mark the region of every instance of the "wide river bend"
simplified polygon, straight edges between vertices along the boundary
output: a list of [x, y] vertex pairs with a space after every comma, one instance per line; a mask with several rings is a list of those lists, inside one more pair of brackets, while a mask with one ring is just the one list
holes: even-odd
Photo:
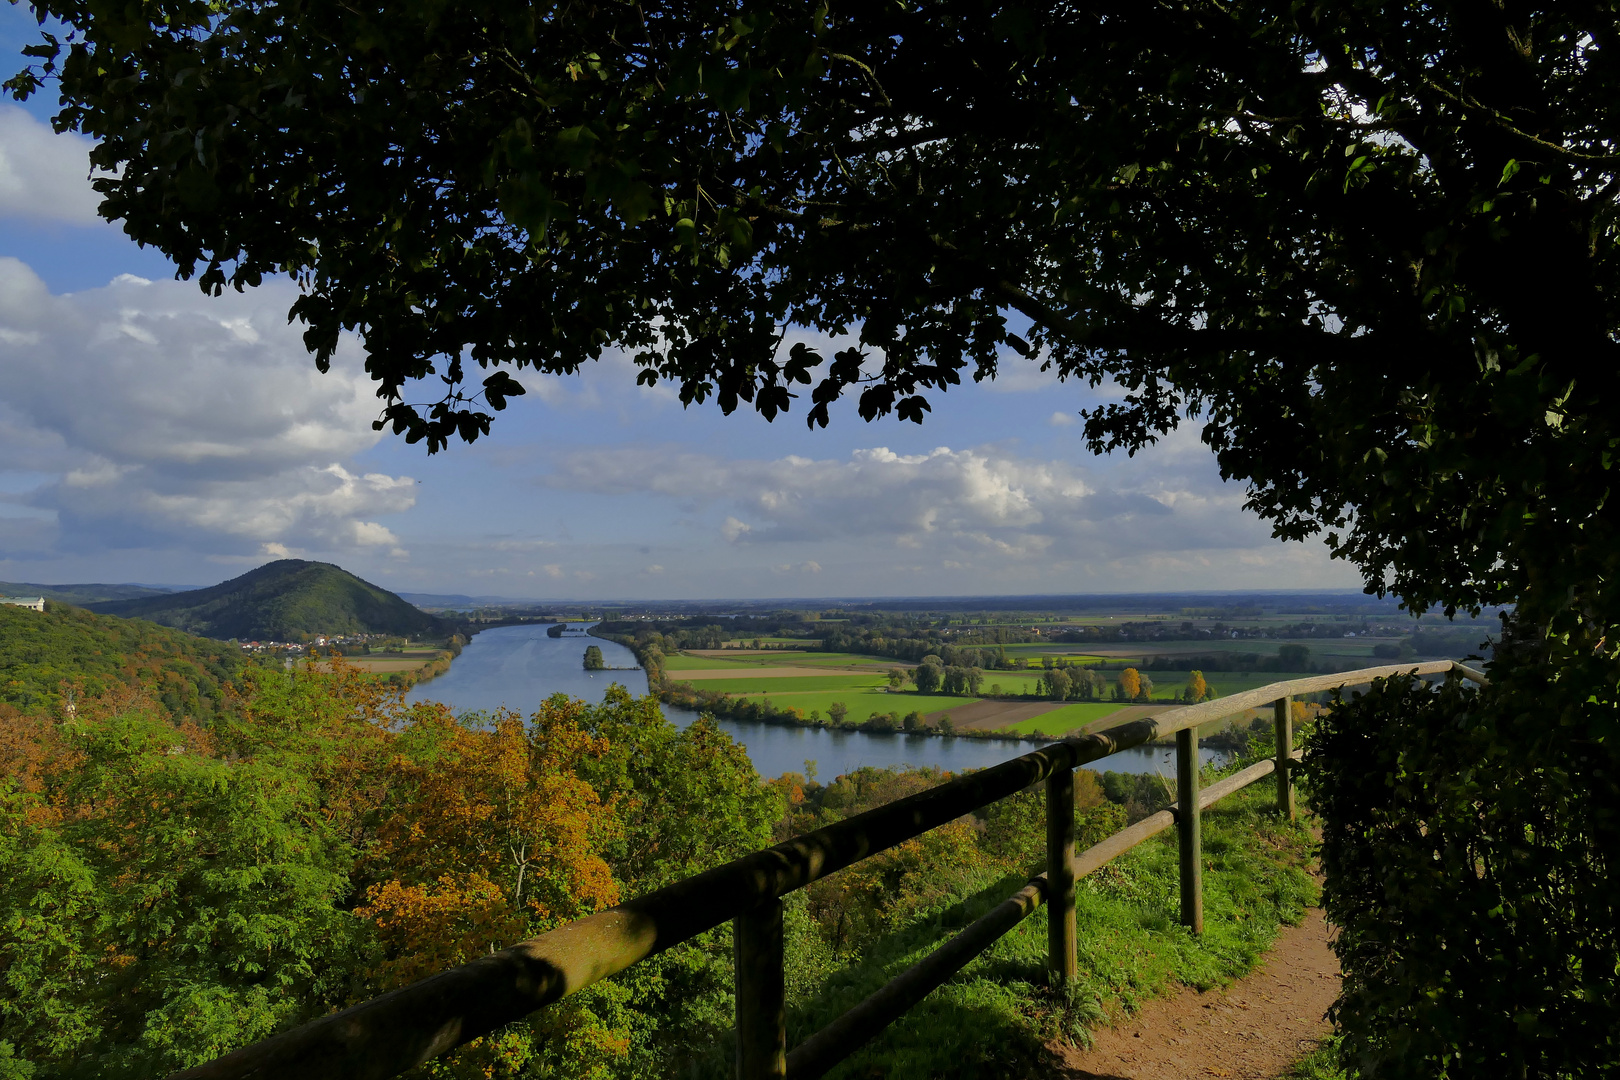
[[[587, 672], [582, 667], [586, 645], [598, 644], [609, 667], [632, 667], [637, 663], [631, 650], [614, 642], [575, 635], [581, 624], [570, 624], [570, 636], [551, 638], [542, 624], [489, 629], [475, 635], [445, 675], [412, 688], [407, 699], [444, 702], [456, 711], [509, 709], [529, 714], [548, 696], [560, 692], [594, 703], [602, 700], [609, 685], [619, 682], [638, 695], [647, 693], [646, 676], [641, 670]], [[1031, 751], [1037, 744], [902, 734], [877, 734], [720, 720], [719, 725], [744, 747], [759, 773], [768, 777], [791, 771], [803, 772], [806, 761], [813, 761], [823, 781], [862, 767], [934, 766], [953, 771], [990, 766]], [[1093, 763], [1089, 769], [1174, 776], [1173, 751], [1142, 746]], [[662, 705], [664, 715], [683, 727], [698, 717], [693, 711]], [[1224, 758], [1221, 751], [1200, 750], [1204, 762]]]

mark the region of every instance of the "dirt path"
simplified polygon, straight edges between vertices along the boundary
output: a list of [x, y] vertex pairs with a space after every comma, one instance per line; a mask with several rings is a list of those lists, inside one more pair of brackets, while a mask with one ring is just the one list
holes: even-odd
[[1233, 1080], [1271, 1080], [1282, 1075], [1331, 1030], [1323, 1015], [1337, 995], [1340, 979], [1338, 963], [1328, 946], [1329, 930], [1319, 909], [1311, 909], [1298, 927], [1283, 927], [1273, 948], [1259, 968], [1225, 989], [1201, 993], [1189, 989], [1145, 1004], [1138, 1013], [1097, 1034], [1091, 1050], [1066, 1049], [1053, 1080], [1189, 1080], [1196, 1077], [1227, 1077]]

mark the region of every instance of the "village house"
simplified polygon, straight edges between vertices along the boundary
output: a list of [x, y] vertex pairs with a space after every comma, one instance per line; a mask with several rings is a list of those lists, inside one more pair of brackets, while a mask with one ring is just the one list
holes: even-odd
[[31, 610], [43, 612], [45, 608], [45, 599], [39, 596], [31, 597], [8, 597], [0, 597], [0, 604], [23, 607]]

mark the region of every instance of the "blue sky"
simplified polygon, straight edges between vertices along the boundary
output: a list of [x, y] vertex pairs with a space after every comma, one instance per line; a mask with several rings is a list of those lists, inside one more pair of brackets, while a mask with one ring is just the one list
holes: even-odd
[[[1356, 587], [1357, 577], [1317, 544], [1281, 544], [1243, 507], [1243, 486], [1225, 483], [1192, 425], [1137, 458], [1089, 456], [1075, 414], [1098, 397], [1010, 354], [997, 382], [936, 396], [927, 423], [863, 422], [847, 407], [826, 430], [808, 431], [798, 413], [768, 424], [751, 413], [723, 417], [713, 406], [683, 409], [667, 387], [637, 388], [631, 363], [614, 355], [577, 378], [519, 376], [530, 392], [498, 417], [493, 437], [434, 456], [369, 428], [378, 411], [353, 341], [326, 376], [318, 375], [286, 317], [294, 286], [279, 280], [249, 294], [210, 298], [95, 215], [81, 136], [51, 133], [47, 99], [0, 105], [0, 581], [132, 581], [206, 585], [285, 555], [333, 561], [391, 589], [547, 598], [834, 597]], [[12, 58], [33, 33], [25, 12], [0, 5], [0, 51]]]

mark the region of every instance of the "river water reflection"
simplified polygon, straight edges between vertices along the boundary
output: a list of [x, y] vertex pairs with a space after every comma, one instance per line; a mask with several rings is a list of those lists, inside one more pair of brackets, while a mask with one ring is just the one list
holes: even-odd
[[[636, 694], [646, 694], [645, 674], [639, 670], [588, 672], [583, 669], [583, 654], [588, 644], [600, 645], [609, 667], [633, 667], [636, 661], [631, 650], [610, 641], [576, 636], [550, 638], [544, 625], [493, 628], [475, 635], [445, 675], [412, 688], [407, 699], [445, 702], [455, 711], [507, 709], [531, 713], [544, 698], [559, 692], [594, 703], [602, 700], [610, 684], [618, 681]], [[1031, 751], [1037, 744], [900, 734], [875, 734], [721, 720], [719, 725], [746, 749], [757, 770], [766, 777], [803, 769], [806, 760], [815, 761], [818, 774], [825, 781], [860, 767], [933, 766], [952, 771], [989, 766]], [[1146, 747], [1123, 752], [1087, 766], [1098, 771], [1174, 774], [1173, 751]], [[697, 718], [696, 712], [664, 705], [664, 714], [683, 728]], [[1200, 750], [1204, 762], [1221, 759], [1221, 751]], [[571, 633], [583, 624], [571, 624]]]

